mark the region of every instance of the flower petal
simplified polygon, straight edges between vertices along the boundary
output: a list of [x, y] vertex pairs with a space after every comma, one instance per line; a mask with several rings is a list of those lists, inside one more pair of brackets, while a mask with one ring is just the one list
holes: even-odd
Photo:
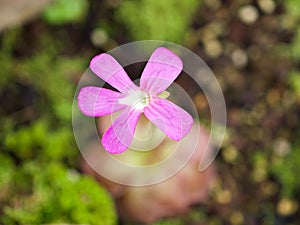
[[117, 154], [121, 153], [127, 149], [130, 145], [131, 144], [136, 127], [139, 118], [142, 112], [138, 110], [136, 110], [130, 107], [127, 107], [116, 119], [111, 126], [104, 134], [102, 138], [102, 144], [106, 151], [113, 154]]
[[126, 105], [120, 104], [118, 103], [118, 99], [124, 97], [125, 95], [124, 94], [107, 89], [98, 87], [97, 87], [92, 86], [82, 87], [78, 95], [78, 105], [82, 113], [88, 116], [97, 117], [97, 116], [101, 116], [115, 112], [120, 110], [126, 107]]
[[178, 76], [182, 70], [183, 64], [180, 58], [171, 51], [163, 47], [159, 47], [152, 54], [142, 74], [140, 84], [141, 89], [151, 94], [157, 94], [167, 89]]
[[136, 85], [130, 79], [125, 71], [122, 67], [111, 55], [104, 53], [99, 55], [98, 55], [93, 58], [90, 63], [90, 69], [98, 76], [106, 82], [118, 90], [123, 93], [127, 93], [132, 89], [136, 90], [137, 89], [138, 89]]
[[177, 141], [180, 140], [189, 133], [193, 123], [193, 118], [186, 111], [169, 101], [165, 99], [154, 97], [150, 104], [144, 108], [144, 113], [146, 117], [166, 134], [170, 138]]

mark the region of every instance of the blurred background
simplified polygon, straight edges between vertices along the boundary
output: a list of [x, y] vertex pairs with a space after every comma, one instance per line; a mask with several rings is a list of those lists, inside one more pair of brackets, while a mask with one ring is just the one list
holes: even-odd
[[[300, 224], [299, 208], [300, 192], [299, 166], [300, 162], [300, 0], [166, 0], [162, 1], [146, 0], [0, 0], [0, 205], [0, 224], [72, 224], [135, 225], [145, 222], [157, 225], [192, 225], [245, 224], [249, 225]], [[214, 72], [223, 90], [228, 112], [228, 126], [225, 140], [214, 164], [214, 181], [202, 201], [191, 204], [175, 216], [162, 215], [148, 221], [132, 204], [135, 200], [136, 191], [131, 192], [131, 197], [124, 198], [88, 174], [93, 173], [83, 168], [72, 131], [72, 103], [77, 83], [88, 66], [91, 58], [95, 55], [131, 41], [149, 39], [169, 41], [185, 46], [200, 56]], [[210, 114], [205, 96], [201, 93], [194, 93], [192, 97], [204, 124]], [[164, 195], [156, 195], [142, 199], [149, 211], [158, 209], [155, 202], [164, 202]], [[172, 199], [184, 199], [186, 194], [173, 191]], [[123, 205], [132, 206], [132, 210], [122, 214]], [[190, 172], [189, 176], [197, 182], [197, 174]], [[189, 81], [182, 81], [182, 86], [189, 87]], [[155, 190], [159, 193], [163, 190], [158, 186]], [[168, 191], [174, 187], [166, 186]]]

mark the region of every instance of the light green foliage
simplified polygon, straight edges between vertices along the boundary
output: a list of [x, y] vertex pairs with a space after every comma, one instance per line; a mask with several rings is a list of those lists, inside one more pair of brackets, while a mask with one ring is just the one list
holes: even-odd
[[55, 130], [51, 130], [47, 121], [41, 119], [36, 121], [29, 126], [23, 127], [15, 131], [8, 132], [4, 139], [5, 149], [13, 153], [17, 158], [25, 160], [34, 159], [38, 160], [43, 161], [47, 163], [52, 160], [66, 160], [69, 162], [75, 161], [75, 159], [78, 155], [78, 151], [76, 148], [73, 138], [71, 130], [69, 128], [65, 127]]
[[[101, 224], [112, 225], [116, 224], [116, 212], [111, 198], [109, 194], [91, 178], [79, 174], [75, 171], [69, 170], [56, 163], [50, 163], [42, 168], [37, 164], [30, 162], [26, 164], [16, 173], [14, 185], [18, 191], [11, 201], [10, 205], [5, 207], [3, 219], [4, 224], [34, 224], [57, 223], [81, 223], [95, 225]], [[28, 185], [24, 185], [25, 178]]]
[[173, 219], [168, 219], [162, 220], [153, 224], [154, 225], [184, 225], [183, 221], [179, 219], [175, 219], [177, 218]]
[[82, 18], [87, 12], [88, 6], [88, 1], [86, 0], [55, 0], [44, 12], [44, 18], [49, 24], [56, 25], [61, 25], [66, 23], [75, 22], [79, 22]]
[[[294, 41], [293, 42], [291, 46], [292, 56], [294, 59], [299, 60], [300, 60], [300, 27], [298, 27], [295, 33]], [[300, 23], [300, 20], [299, 21]]]
[[12, 115], [7, 115], [6, 119], [0, 118], [3, 130], [0, 134], [1, 141], [0, 170], [0, 218], [1, 224], [9, 225], [20, 224], [40, 224], [57, 223], [86, 224], [99, 224], [99, 220], [102, 224], [112, 225], [116, 224], [116, 214], [111, 197], [96, 181], [77, 172], [74, 168], [78, 167], [78, 160], [79, 152], [75, 144], [71, 124], [71, 112], [75, 88], [74, 75], [81, 74], [85, 69], [87, 62], [81, 57], [68, 57], [61, 53], [64, 49], [60, 41], [52, 37], [50, 33], [41, 36], [35, 45], [35, 50], [24, 57], [14, 57], [13, 53], [17, 47], [13, 33], [8, 32], [5, 36], [5, 48], [0, 50], [0, 55], [5, 61], [0, 63], [4, 65], [0, 73], [5, 74], [8, 78], [3, 84], [3, 89], [8, 88], [6, 84], [13, 88], [19, 87], [8, 81], [12, 80], [34, 88], [36, 95], [32, 107], [36, 110], [39, 117], [32, 120], [24, 125]]
[[163, 219], [153, 224], [154, 225], [180, 225], [193, 224], [197, 224], [203, 221], [205, 221], [205, 216], [203, 212], [200, 208], [194, 208], [182, 216], [173, 218], [169, 218]]
[[282, 187], [281, 188], [281, 194], [285, 197], [294, 197], [297, 191], [299, 190], [300, 186], [300, 179], [298, 179], [299, 175], [298, 166], [299, 168], [300, 162], [300, 147], [299, 143], [298, 143], [293, 146], [288, 154], [284, 156], [274, 156], [273, 161], [270, 168], [271, 172], [278, 180]]
[[300, 148], [299, 143], [294, 143], [291, 147], [286, 153], [282, 154], [276, 153], [276, 149], [270, 156], [268, 153], [262, 151], [260, 152], [255, 152], [252, 156], [253, 171], [260, 170], [260, 175], [264, 175], [261, 173], [265, 171], [265, 175], [271, 175], [276, 178], [280, 186], [280, 196], [285, 197], [293, 198], [299, 189], [300, 187], [300, 180], [297, 179], [298, 175], [298, 166], [300, 163]]
[[[12, 160], [7, 156], [3, 154], [0, 154], [0, 197], [0, 205], [1, 205], [11, 196], [9, 195], [10, 191], [8, 191], [12, 188], [11, 185], [12, 182], [15, 169], [15, 167]], [[1, 209], [0, 211], [1, 213]]]
[[292, 71], [289, 75], [289, 81], [290, 85], [294, 91], [296, 95], [300, 97], [300, 71], [299, 71], [295, 70], [297, 71]]
[[300, 1], [294, 0], [285, 0], [281, 2], [285, 3], [284, 4], [286, 8], [286, 10], [288, 13], [288, 14], [297, 19], [300, 19]]
[[[205, 208], [196, 207], [189, 210], [189, 211], [182, 215], [168, 218], [161, 219], [151, 224], [152, 225], [178, 225], [197, 224], [201, 224], [201, 222], [207, 221], [207, 219], [204, 211], [203, 211]], [[125, 225], [140, 225], [137, 223], [127, 222], [129, 223], [125, 223]], [[211, 221], [214, 221], [212, 220], [214, 219], [210, 218]]]
[[55, 115], [54, 119], [56, 124], [63, 122], [70, 124], [71, 122], [73, 97], [75, 90], [75, 85], [71, 80], [74, 74], [82, 73], [86, 68], [87, 63], [86, 60], [81, 57], [69, 57], [61, 56], [60, 53], [64, 48], [59, 41], [55, 39], [48, 33], [41, 35], [41, 38], [37, 44], [37, 50], [33, 54], [25, 58], [15, 58], [12, 56], [12, 52], [15, 47], [16, 37], [21, 32], [13, 30], [4, 34], [3, 42], [4, 48], [0, 50], [0, 64], [1, 68], [0, 73], [0, 88], [5, 86], [11, 78], [12, 79], [29, 84], [37, 89], [37, 91], [43, 95], [43, 98], [39, 98], [39, 102], [37, 102], [44, 115]]
[[42, 91], [46, 93], [48, 98], [49, 98], [50, 102], [47, 102], [47, 109], [50, 110], [52, 106], [54, 111], [57, 117], [68, 122], [71, 121], [71, 114], [73, 96], [75, 88], [67, 77], [76, 71], [83, 71], [83, 65], [79, 58], [55, 58], [50, 55], [41, 53], [30, 58], [28, 58], [18, 64], [16, 68], [17, 71], [23, 79], [26, 79]]
[[285, 15], [286, 19], [285, 20], [289, 22], [287, 23], [291, 25], [290, 29], [292, 29], [294, 33], [294, 37], [291, 44], [285, 47], [291, 52], [291, 56], [293, 60], [299, 61], [300, 59], [300, 25], [299, 27], [300, 19], [300, 1], [290, 0], [286, 0], [288, 1], [283, 1], [286, 11]]
[[[0, 45], [0, 91], [1, 103], [4, 102], [3, 107], [0, 111], [0, 150], [0, 224], [10, 225], [21, 224], [49, 224], [53, 223], [88, 224], [100, 224], [115, 225], [117, 218], [113, 201], [110, 196], [95, 180], [77, 172], [79, 153], [74, 140], [71, 121], [72, 113], [72, 106], [77, 80], [87, 67], [89, 58], [75, 53], [72, 41], [65, 31], [49, 31], [45, 25], [39, 32], [29, 32], [21, 27], [18, 29], [5, 31], [1, 36]], [[76, 21], [88, 8], [86, 0], [63, 1], [59, 0], [46, 10], [53, 10], [46, 21], [52, 24], [59, 24]], [[14, 102], [5, 102], [5, 97], [2, 93], [11, 96]], [[18, 97], [23, 94], [21, 87], [25, 87], [24, 90], [31, 93], [24, 93], [26, 100]], [[26, 113], [29, 108], [29, 117], [22, 115]]]
[[184, 1], [180, 0], [167, 0], [163, 1], [149, 0], [140, 0], [136, 1], [130, 0], [125, 0], [117, 11], [116, 15], [120, 22], [124, 24], [128, 29], [133, 39], [138, 40], [146, 40], [153, 39], [162, 40], [180, 43], [183, 41], [186, 31], [191, 22], [192, 17], [199, 4], [199, 0], [188, 0]]

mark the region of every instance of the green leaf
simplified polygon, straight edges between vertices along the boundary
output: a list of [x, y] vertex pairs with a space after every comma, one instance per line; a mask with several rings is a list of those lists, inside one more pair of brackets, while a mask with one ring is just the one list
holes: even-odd
[[133, 0], [125, 0], [119, 9], [116, 14], [118, 20], [126, 26], [131, 36], [136, 40], [162, 40], [181, 43], [183, 40], [193, 15], [199, 4], [199, 0], [189, 0], [185, 1], [179, 0], [167, 0], [163, 1], [149, 0], [131, 1]]
[[44, 19], [50, 24], [55, 25], [61, 25], [67, 23], [77, 22], [87, 13], [88, 5], [88, 1], [86, 0], [55, 0], [53, 4], [46, 8], [43, 15]]

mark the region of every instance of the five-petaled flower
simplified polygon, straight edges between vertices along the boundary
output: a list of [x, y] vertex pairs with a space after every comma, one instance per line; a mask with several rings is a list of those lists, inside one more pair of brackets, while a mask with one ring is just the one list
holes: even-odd
[[184, 110], [166, 99], [167, 95], [165, 90], [169, 87], [182, 71], [183, 64], [180, 58], [172, 52], [164, 47], [160, 47], [153, 52], [142, 73], [140, 81], [140, 87], [136, 86], [130, 79], [122, 67], [111, 55], [104, 53], [94, 57], [90, 63], [90, 68], [94, 73], [119, 91], [118, 92], [103, 88], [92, 86], [83, 87], [80, 91], [78, 97], [78, 105], [83, 114], [93, 117], [101, 116], [122, 110], [122, 111], [114, 121], [111, 126], [104, 134], [102, 138], [102, 143], [106, 151], [113, 154], [121, 153], [129, 147], [133, 138], [137, 123], [139, 118], [142, 113], [154, 124], [159, 128], [170, 138], [174, 140], [179, 141], [189, 133], [193, 123], [192, 117]]

